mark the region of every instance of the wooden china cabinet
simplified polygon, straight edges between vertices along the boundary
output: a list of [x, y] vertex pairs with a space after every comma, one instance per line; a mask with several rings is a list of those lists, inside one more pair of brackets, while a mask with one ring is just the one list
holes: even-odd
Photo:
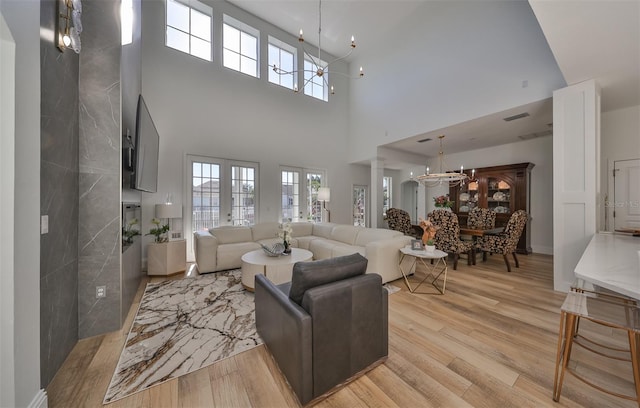
[[[496, 227], [502, 227], [506, 225], [512, 213], [518, 210], [525, 210], [530, 215], [530, 174], [534, 163], [521, 163], [516, 164], [479, 168], [475, 169], [475, 178], [461, 186], [450, 187], [450, 199], [454, 201], [454, 205], [452, 209], [457, 215], [461, 226], [466, 226], [469, 211], [475, 207], [488, 208], [496, 212]], [[532, 252], [530, 241], [530, 227], [528, 222], [519, 241], [517, 249], [517, 253], [528, 254]], [[472, 171], [465, 171], [470, 177]]]

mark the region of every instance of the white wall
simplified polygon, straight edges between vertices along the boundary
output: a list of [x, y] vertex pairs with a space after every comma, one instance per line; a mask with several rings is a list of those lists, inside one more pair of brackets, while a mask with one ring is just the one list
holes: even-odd
[[[409, 17], [403, 20], [400, 27], [387, 27], [386, 32], [394, 34], [381, 39], [384, 53], [366, 58], [356, 53], [352, 66], [366, 66], [366, 75], [362, 81], [351, 81], [351, 113], [349, 155], [351, 161], [369, 160], [377, 155], [374, 147], [550, 97], [554, 90], [566, 85], [528, 2], [517, 1], [433, 1], [425, 2]], [[528, 80], [528, 88], [521, 87], [524, 80]]]
[[[40, 0], [12, 0], [0, 2], [0, 11], [8, 26], [16, 45], [15, 96], [15, 194], [14, 221], [20, 228], [15, 228], [13, 236], [14, 252], [14, 268], [13, 272], [14, 288], [13, 367], [14, 384], [13, 399], [16, 406], [26, 406], [42, 400], [44, 394], [40, 390], [40, 296], [39, 292], [40, 250], [40, 51]], [[2, 344], [2, 356], [8, 352]]]
[[[606, 200], [605, 194], [609, 195], [609, 200], [613, 202], [613, 180], [612, 173], [609, 171], [614, 161], [640, 158], [640, 105], [608, 112], [602, 114], [601, 121], [601, 190], [603, 193], [603, 200]], [[603, 202], [601, 204], [601, 209], [599, 229], [613, 229], [612, 211], [614, 207], [610, 207], [607, 216], [603, 212], [607, 210]], [[607, 226], [604, 222], [609, 221]]]
[[[464, 163], [464, 167], [468, 169], [527, 162], [535, 164], [531, 172], [531, 245], [534, 253], [553, 254], [553, 151], [552, 135], [540, 138], [477, 150], [453, 154], [446, 154], [445, 160], [450, 163]], [[448, 194], [448, 187], [427, 188], [421, 188], [424, 192], [424, 201], [418, 204], [420, 209], [424, 208], [424, 212], [419, 211], [418, 215], [422, 217], [435, 208], [433, 204], [433, 196]], [[412, 170], [415, 176], [424, 172], [424, 166], [405, 169], [405, 174]]]
[[[361, 170], [347, 164], [348, 101], [349, 89], [345, 80], [336, 79], [336, 94], [326, 103], [269, 83], [267, 79], [267, 67], [263, 65], [260, 80], [222, 67], [220, 47], [222, 14], [226, 13], [260, 30], [263, 39], [269, 34], [296, 45], [298, 40], [223, 1], [208, 1], [214, 12], [214, 62], [207, 62], [164, 46], [164, 2], [143, 2], [142, 63], [142, 91], [160, 136], [160, 153], [158, 194], [142, 194], [142, 231], [148, 232], [154, 204], [163, 202], [167, 193], [173, 193], [175, 203], [185, 204], [189, 184], [185, 184], [184, 161], [187, 153], [221, 158], [259, 162], [260, 169], [259, 221], [277, 221], [280, 216], [279, 166], [284, 165], [327, 170], [328, 183], [331, 188], [331, 220], [340, 223], [351, 223], [351, 184], [370, 184], [363, 181]], [[266, 47], [262, 47], [261, 54], [266, 57]], [[345, 73], [347, 66], [337, 66]]]

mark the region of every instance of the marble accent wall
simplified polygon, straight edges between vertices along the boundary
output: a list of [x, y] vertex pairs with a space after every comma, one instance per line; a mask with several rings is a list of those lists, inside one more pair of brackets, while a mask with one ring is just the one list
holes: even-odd
[[[119, 329], [122, 324], [121, 298], [122, 294], [120, 265], [121, 249], [121, 207], [120, 202], [121, 180], [121, 106], [120, 61], [121, 55], [120, 30], [118, 18], [119, 0], [83, 0], [83, 17], [82, 50], [80, 55], [79, 174], [79, 262], [78, 303], [79, 337], [83, 338]], [[106, 286], [106, 298], [96, 299], [96, 286]]]
[[55, 47], [55, 35], [57, 4], [55, 0], [42, 0], [40, 9], [41, 31], [50, 35], [41, 37], [40, 53], [41, 67], [41, 167], [40, 201], [41, 214], [49, 216], [49, 233], [40, 236], [40, 375], [42, 388], [47, 386], [78, 340], [78, 150], [78, 91], [79, 59], [76, 53], [69, 50], [62, 53]]

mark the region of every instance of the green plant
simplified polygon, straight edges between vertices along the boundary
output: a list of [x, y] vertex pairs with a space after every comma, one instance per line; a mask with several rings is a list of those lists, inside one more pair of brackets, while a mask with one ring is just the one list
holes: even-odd
[[160, 243], [168, 241], [168, 239], [164, 234], [169, 231], [169, 225], [167, 224], [161, 225], [161, 221], [155, 218], [153, 218], [151, 222], [156, 226], [150, 230], [146, 235], [155, 235], [155, 243]]
[[123, 243], [126, 245], [133, 243], [133, 238], [138, 235], [140, 235], [140, 230], [132, 228], [139, 223], [137, 218], [133, 218], [127, 222], [127, 223], [123, 228], [122, 234], [123, 238]]
[[426, 245], [431, 246], [435, 245], [433, 239], [429, 239], [426, 244]]
[[433, 197], [435, 207], [442, 208], [450, 208], [453, 206], [454, 202], [449, 200], [449, 196], [447, 195], [441, 195], [443, 196]]

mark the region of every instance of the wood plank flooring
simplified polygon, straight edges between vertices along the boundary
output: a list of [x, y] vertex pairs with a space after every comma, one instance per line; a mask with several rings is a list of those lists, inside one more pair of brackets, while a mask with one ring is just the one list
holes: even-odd
[[[439, 295], [427, 284], [419, 288], [434, 294], [410, 294], [402, 279], [392, 282], [402, 290], [389, 296], [389, 357], [386, 362], [317, 404], [318, 407], [635, 407], [633, 402], [610, 396], [589, 387], [567, 374], [559, 403], [552, 402], [552, 393], [560, 307], [566, 295], [553, 291], [552, 257], [534, 254], [519, 257], [521, 266], [508, 273], [501, 256], [490, 256], [486, 262], [479, 261], [475, 267], [460, 261], [457, 271], [449, 270], [445, 295]], [[210, 366], [108, 405], [113, 407], [297, 407], [297, 400], [263, 345]], [[139, 291], [124, 328], [120, 331], [79, 341], [47, 389], [49, 407], [99, 407], [118, 360], [125, 338], [137, 309], [144, 284]], [[630, 364], [601, 358], [574, 346], [571, 364], [583, 373], [614, 389], [633, 395], [633, 379]], [[623, 346], [627, 335], [585, 321], [581, 323], [580, 330]]]

